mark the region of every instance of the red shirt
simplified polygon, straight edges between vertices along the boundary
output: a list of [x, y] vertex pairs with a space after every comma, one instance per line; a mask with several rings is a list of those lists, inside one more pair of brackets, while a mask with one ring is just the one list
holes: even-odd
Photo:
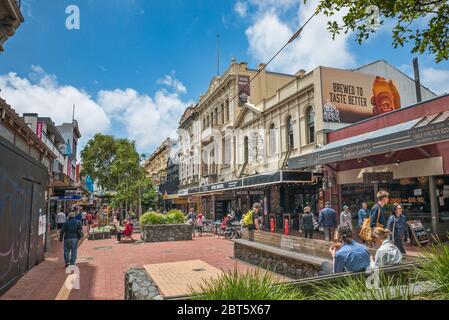
[[127, 225], [126, 223], [125, 229], [123, 231], [123, 235], [127, 236], [131, 236], [132, 234], [133, 229], [133, 225], [128, 223]]
[[87, 221], [92, 221], [93, 220], [93, 216], [92, 213], [89, 212], [86, 217]]

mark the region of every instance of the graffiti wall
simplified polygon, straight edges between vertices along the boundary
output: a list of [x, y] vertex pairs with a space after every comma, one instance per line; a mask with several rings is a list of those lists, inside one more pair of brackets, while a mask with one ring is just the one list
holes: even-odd
[[47, 172], [45, 167], [35, 160], [4, 139], [0, 137], [0, 265], [0, 294], [2, 294], [12, 285], [27, 271], [44, 259], [44, 235], [39, 235], [39, 224], [40, 216], [45, 214], [45, 192], [47, 184]]

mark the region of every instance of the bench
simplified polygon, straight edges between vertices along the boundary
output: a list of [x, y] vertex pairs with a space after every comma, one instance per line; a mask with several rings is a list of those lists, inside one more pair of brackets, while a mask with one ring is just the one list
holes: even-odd
[[330, 259], [285, 249], [261, 243], [243, 239], [234, 239], [234, 257], [260, 267], [265, 268], [293, 279], [300, 279], [317, 276], [321, 268], [321, 264], [324, 262], [330, 262]]

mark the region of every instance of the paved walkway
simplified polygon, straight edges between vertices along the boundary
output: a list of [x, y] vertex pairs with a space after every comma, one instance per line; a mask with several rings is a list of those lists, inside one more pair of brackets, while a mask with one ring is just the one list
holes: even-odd
[[[85, 240], [79, 245], [77, 265], [80, 271], [80, 289], [66, 292], [64, 284], [67, 278], [64, 265], [62, 243], [53, 238], [51, 252], [46, 254], [46, 260], [35, 267], [26, 274], [10, 289], [0, 299], [45, 300], [61, 299], [80, 300], [102, 299], [113, 300], [124, 300], [124, 276], [128, 268], [133, 265], [145, 265], [159, 263], [192, 260], [201, 260], [221, 270], [227, 271], [237, 267], [242, 271], [255, 268], [243, 262], [238, 262], [232, 258], [233, 254], [233, 242], [224, 239], [210, 236], [208, 237], [198, 237], [191, 241], [187, 241], [156, 243], [116, 244], [115, 238], [92, 241]], [[136, 234], [134, 239], [139, 239], [140, 235]]]
[[[64, 283], [68, 276], [65, 272], [63, 256], [62, 242], [57, 241], [54, 234], [51, 252], [47, 253], [45, 261], [35, 267], [21, 278], [10, 290], [3, 295], [0, 299], [43, 300], [63, 299], [78, 300], [104, 299], [109, 300], [124, 300], [124, 276], [129, 267], [133, 265], [143, 265], [192, 260], [201, 260], [217, 268], [225, 271], [233, 269], [237, 266], [239, 270], [243, 271], [256, 268], [244, 262], [233, 260], [233, 242], [213, 236], [201, 237], [196, 237], [191, 241], [151, 243], [115, 244], [115, 238], [104, 240], [89, 241], [84, 238], [79, 247], [77, 265], [80, 271], [80, 290], [66, 291]], [[405, 247], [409, 255], [417, 255], [418, 248], [407, 244]], [[134, 239], [139, 239], [140, 235], [136, 234]], [[315, 238], [322, 238], [317, 233]], [[297, 235], [293, 232], [289, 235]]]

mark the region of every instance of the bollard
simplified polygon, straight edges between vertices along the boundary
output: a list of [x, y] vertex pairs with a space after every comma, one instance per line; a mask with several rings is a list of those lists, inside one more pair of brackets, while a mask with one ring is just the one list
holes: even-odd
[[287, 235], [289, 234], [289, 228], [288, 219], [285, 219], [284, 226], [284, 234]]
[[273, 234], [275, 231], [275, 222], [273, 218], [271, 218], [270, 221], [270, 230]]

